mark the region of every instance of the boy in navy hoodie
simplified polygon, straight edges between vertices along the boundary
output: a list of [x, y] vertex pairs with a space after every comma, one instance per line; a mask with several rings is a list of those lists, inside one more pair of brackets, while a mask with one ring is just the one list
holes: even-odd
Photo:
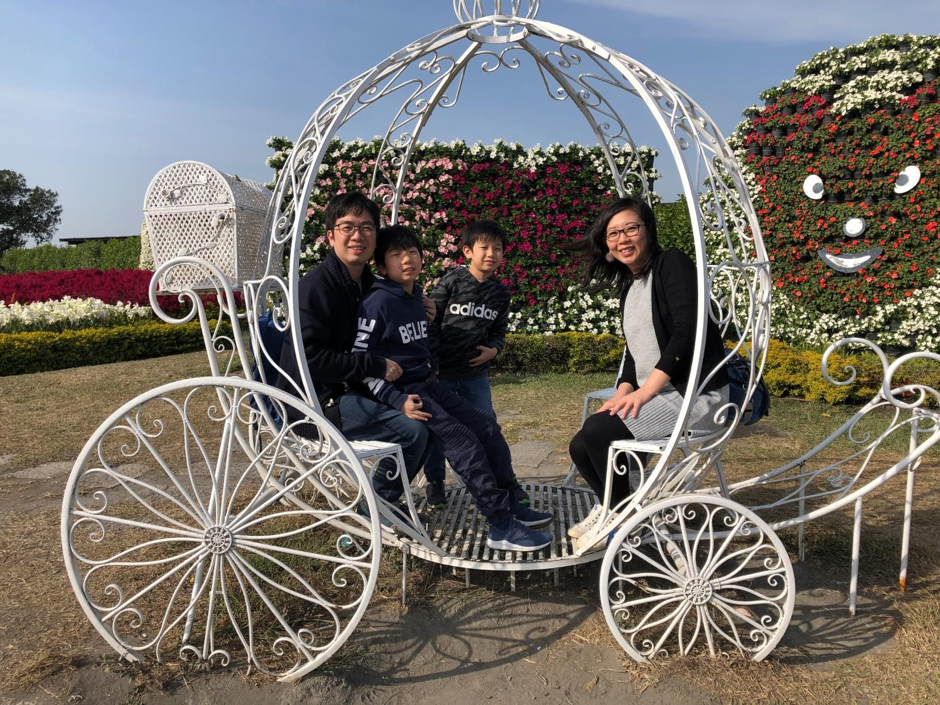
[[551, 534], [531, 528], [550, 523], [553, 515], [535, 511], [519, 503], [510, 492], [514, 479], [509, 448], [495, 420], [457, 395], [441, 386], [431, 369], [431, 356], [428, 345], [428, 325], [422, 302], [422, 291], [415, 283], [422, 270], [422, 253], [420, 243], [413, 231], [403, 225], [379, 229], [375, 257], [379, 273], [385, 278], [377, 280], [360, 304], [357, 339], [353, 350], [379, 355], [397, 362], [402, 368], [402, 375], [394, 383], [378, 377], [365, 379], [367, 387], [377, 399], [413, 419], [426, 422], [429, 430], [442, 441], [445, 456], [476, 501], [477, 507], [489, 524], [487, 544], [493, 550], [537, 551], [551, 542]]

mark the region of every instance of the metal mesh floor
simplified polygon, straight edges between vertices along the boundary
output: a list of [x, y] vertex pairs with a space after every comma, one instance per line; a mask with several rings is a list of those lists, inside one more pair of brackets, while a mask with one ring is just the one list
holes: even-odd
[[486, 570], [512, 571], [517, 570], [547, 570], [599, 560], [604, 556], [604, 551], [596, 551], [579, 557], [575, 556], [571, 538], [567, 534], [568, 528], [584, 519], [597, 500], [592, 491], [586, 489], [522, 482], [522, 486], [529, 495], [532, 509], [553, 513], [553, 523], [539, 530], [549, 531], [553, 537], [552, 544], [538, 551], [526, 552], [491, 550], [486, 546], [487, 524], [483, 515], [478, 512], [471, 496], [463, 485], [447, 487], [447, 507], [428, 511], [424, 496], [417, 503], [417, 509], [430, 517], [428, 533], [433, 542], [447, 552], [447, 556], [439, 556], [417, 543], [406, 538], [400, 539], [409, 554], [449, 566]]

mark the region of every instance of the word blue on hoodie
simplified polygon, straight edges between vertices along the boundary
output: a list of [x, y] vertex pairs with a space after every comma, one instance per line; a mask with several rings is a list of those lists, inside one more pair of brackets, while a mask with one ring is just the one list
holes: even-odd
[[[377, 278], [372, 287], [361, 302], [358, 313], [358, 326], [353, 351], [369, 352], [395, 361], [402, 367], [403, 373], [397, 382], [402, 385], [424, 381], [431, 371], [431, 356], [428, 344], [428, 326], [427, 315], [423, 305], [421, 288], [415, 285], [411, 294], [406, 293], [398, 283], [386, 278]], [[408, 396], [393, 384], [381, 378], [367, 377], [364, 381], [373, 395], [380, 401], [395, 409], [400, 409]]]

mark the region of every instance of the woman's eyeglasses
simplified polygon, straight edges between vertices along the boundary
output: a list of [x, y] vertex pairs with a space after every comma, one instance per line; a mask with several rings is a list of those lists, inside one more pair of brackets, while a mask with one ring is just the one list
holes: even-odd
[[638, 237], [641, 228], [646, 225], [642, 223], [631, 223], [620, 229], [610, 230], [606, 233], [606, 240], [609, 242], [615, 242], [620, 239], [621, 235], [624, 235], [628, 238], [634, 238]]

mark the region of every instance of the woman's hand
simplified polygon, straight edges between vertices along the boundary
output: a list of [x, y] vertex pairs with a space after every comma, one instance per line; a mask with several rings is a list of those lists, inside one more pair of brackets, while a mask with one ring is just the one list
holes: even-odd
[[629, 412], [632, 418], [636, 418], [642, 406], [656, 395], [641, 387], [616, 401], [610, 408], [610, 415], [618, 414], [624, 420]]
[[610, 415], [616, 414], [625, 420], [627, 413], [631, 413], [631, 418], [636, 418], [642, 406], [655, 396], [669, 383], [670, 379], [668, 375], [657, 368], [653, 370], [648, 379], [639, 389], [634, 390], [631, 384], [626, 382], [620, 385], [615, 395], [601, 406], [599, 411], [609, 411]]
[[419, 395], [415, 394], [409, 394], [399, 411], [409, 418], [420, 421], [427, 421], [431, 416], [429, 413], [421, 411], [423, 403]]
[[[618, 410], [624, 398], [635, 390], [630, 383], [626, 382], [619, 385], [613, 397], [602, 404], [597, 413], [610, 410], [617, 406]], [[611, 415], [616, 412], [611, 411]]]

